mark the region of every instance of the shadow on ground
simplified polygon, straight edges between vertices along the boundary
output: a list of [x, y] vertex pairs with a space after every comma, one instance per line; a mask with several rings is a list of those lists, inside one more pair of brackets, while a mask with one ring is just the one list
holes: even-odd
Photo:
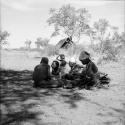
[[[106, 120], [106, 121], [102, 123], [105, 125], [116, 125], [114, 124], [121, 125], [125, 125], [125, 107], [125, 103], [122, 103], [122, 105], [124, 108], [122, 109], [114, 108], [110, 107], [109, 109], [111, 109], [106, 113], [107, 112], [98, 113], [97, 115], [105, 119], [106, 117], [106, 119], [111, 118], [110, 120]], [[118, 119], [118, 120], [116, 123], [116, 119]], [[114, 120], [111, 119], [114, 118]]]
[[[39, 125], [39, 123], [37, 117], [39, 115], [44, 115], [44, 112], [42, 111], [35, 111], [29, 110], [36, 106], [40, 104], [41, 101], [43, 106], [44, 104], [49, 106], [49, 104], [47, 104], [46, 99], [48, 97], [52, 97], [57, 95], [62, 97], [64, 99], [64, 103], [65, 103], [72, 107], [70, 108], [75, 108], [77, 107], [76, 102], [86, 98], [82, 97], [79, 93], [77, 93], [73, 90], [65, 90], [61, 88], [52, 88], [54, 89], [49, 88], [43, 89], [41, 88], [37, 89], [33, 88], [32, 73], [32, 71], [28, 71], [26, 70], [22, 71], [5, 70], [1, 71], [0, 70], [1, 80], [0, 86], [1, 90], [1, 95], [0, 93], [1, 99], [1, 125], [17, 125], [25, 121], [32, 121], [32, 124]], [[41, 122], [40, 122], [40, 125], [45, 124]]]
[[[46, 115], [43, 109], [39, 109], [37, 105], [45, 105], [49, 107], [53, 105], [48, 104], [47, 98], [51, 99], [52, 101], [58, 96], [63, 103], [67, 105], [71, 108], [76, 108], [78, 107], [77, 102], [82, 101], [82, 100], [98, 106], [102, 108], [105, 108], [100, 104], [98, 103], [93, 101], [77, 91], [73, 90], [73, 89], [53, 88], [44, 89], [40, 88], [37, 89], [33, 87], [32, 75], [32, 71], [26, 71], [28, 70], [21, 71], [3, 70], [5, 71], [0, 71], [1, 81], [0, 86], [1, 92], [0, 96], [1, 100], [1, 105], [0, 109], [1, 117], [1, 125], [24, 125], [23, 122], [29, 122], [25, 125], [50, 125], [41, 121], [43, 120], [39, 120], [38, 116], [41, 115], [43, 116]], [[113, 117], [120, 117], [122, 122], [124, 122], [125, 116], [125, 111], [118, 109], [112, 108], [112, 109], [114, 113], [110, 112], [106, 113], [108, 114], [102, 114], [104, 113], [96, 114], [102, 117], [112, 116]], [[113, 124], [113, 121], [103, 123], [106, 125], [110, 125]]]

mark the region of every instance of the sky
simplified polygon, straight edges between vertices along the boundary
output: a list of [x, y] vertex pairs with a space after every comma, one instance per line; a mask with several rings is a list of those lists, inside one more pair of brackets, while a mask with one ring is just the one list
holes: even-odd
[[[104, 0], [86, 0], [37, 0], [1, 0], [1, 24], [2, 30], [7, 30], [10, 34], [10, 35], [8, 39], [9, 45], [8, 43], [7, 47], [12, 48], [17, 48], [25, 46], [24, 42], [26, 41], [24, 40], [30, 40], [33, 42], [32, 45], [33, 48], [35, 46], [34, 42], [35, 42], [38, 37], [46, 38], [50, 38], [52, 31], [53, 33], [53, 28], [47, 24], [46, 20], [50, 17], [49, 12], [50, 8], [54, 8], [59, 9], [62, 5], [66, 4], [70, 4], [76, 8], [76, 9], [81, 8], [87, 8], [92, 17], [91, 18], [91, 22], [97, 21], [101, 18], [103, 18], [107, 19], [112, 26], [116, 26], [119, 28], [119, 32], [123, 32], [125, 28], [124, 24], [125, 20], [125, 4], [124, 0], [110, 0], [112, 1]], [[60, 38], [62, 37], [59, 37], [54, 39], [54, 38], [49, 41], [52, 43], [57, 43]]]

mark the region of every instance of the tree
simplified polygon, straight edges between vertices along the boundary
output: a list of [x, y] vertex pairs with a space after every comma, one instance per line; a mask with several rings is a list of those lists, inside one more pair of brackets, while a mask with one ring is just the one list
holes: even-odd
[[70, 5], [65, 5], [63, 6], [57, 10], [55, 9], [51, 9], [50, 11], [50, 15], [51, 15], [47, 21], [49, 25], [53, 25], [54, 27], [55, 28], [53, 34], [52, 32], [52, 37], [58, 35], [62, 34], [62, 33], [68, 36], [69, 37], [74, 37], [78, 38], [78, 42], [82, 34], [84, 34], [89, 27], [88, 22], [89, 24], [90, 15], [87, 9], [84, 9], [86, 8], [76, 10], [75, 8]]
[[49, 39], [45, 38], [44, 39], [40, 37], [38, 37], [35, 43], [37, 45], [37, 49], [40, 49], [40, 47], [44, 47], [48, 45], [49, 41]]
[[109, 34], [106, 35], [106, 32], [109, 26], [109, 24], [107, 20], [105, 19], [98, 19], [100, 20], [96, 22], [95, 21], [94, 26], [96, 37], [96, 39], [100, 41], [100, 49], [104, 48], [103, 47], [103, 42], [106, 41], [107, 35], [109, 36]]
[[0, 45], [5, 44], [7, 44], [7, 38], [10, 34], [6, 31], [0, 31]]
[[112, 41], [117, 45], [121, 46], [122, 48], [122, 44], [124, 47], [125, 43], [125, 32], [122, 32], [121, 35], [118, 31], [118, 27], [113, 26], [113, 27], [110, 28], [113, 30]]
[[28, 49], [32, 48], [31, 47], [31, 43], [32, 43], [30, 40], [26, 40], [25, 42], [27, 50]]
[[112, 26], [111, 29], [113, 31], [112, 40], [114, 43], [119, 43], [120, 41], [120, 34], [118, 32], [118, 27]]
[[38, 50], [39, 48], [40, 50], [40, 47], [42, 39], [40, 36], [39, 39], [38, 37], [35, 43]]
[[6, 31], [1, 31], [0, 29], [0, 69], [1, 67], [1, 54], [2, 46], [3, 44], [7, 44], [7, 38], [9, 35], [10, 34]]
[[93, 28], [90, 27], [86, 32], [87, 36], [89, 36], [91, 42], [91, 46], [93, 46], [93, 42], [96, 38], [96, 33]]
[[48, 45], [49, 41], [49, 39], [45, 38], [42, 40], [41, 46], [44, 47], [46, 47]]

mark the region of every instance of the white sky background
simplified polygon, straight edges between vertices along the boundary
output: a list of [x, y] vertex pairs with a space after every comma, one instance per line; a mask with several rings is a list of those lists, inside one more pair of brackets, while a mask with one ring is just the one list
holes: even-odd
[[[125, 2], [122, 0], [118, 1], [114, 0], [110, 1], [98, 0], [99, 1], [91, 0], [86, 1], [84, 0], [2, 0], [1, 19], [2, 28], [3, 30], [7, 30], [10, 34], [9, 38], [8, 39], [9, 43], [8, 47], [13, 48], [24, 46], [24, 41], [27, 39], [31, 40], [34, 43], [37, 37], [50, 38], [50, 36], [53, 30], [51, 26], [49, 26], [46, 22], [49, 16], [49, 12], [50, 8], [59, 8], [63, 5], [66, 4], [70, 4], [76, 8], [87, 8], [92, 16], [91, 20], [92, 24], [94, 21], [98, 21], [99, 18], [104, 18], [108, 20], [111, 25], [119, 27], [119, 32], [123, 32], [124, 30], [124, 23], [125, 21], [124, 16], [124, 12]], [[54, 41], [57, 42], [57, 40]]]

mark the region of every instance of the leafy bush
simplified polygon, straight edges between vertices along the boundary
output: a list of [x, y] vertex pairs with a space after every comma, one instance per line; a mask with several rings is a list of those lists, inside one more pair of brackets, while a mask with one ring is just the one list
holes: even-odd
[[89, 49], [91, 49], [96, 53], [100, 53], [100, 44], [98, 43], [99, 44], [94, 44], [89, 46]]
[[[50, 56], [58, 55], [59, 54], [59, 50], [54, 46], [53, 45], [49, 45], [47, 46], [43, 49], [42, 54], [44, 53], [45, 55]], [[43, 53], [43, 51], [44, 51], [44, 52]]]
[[78, 55], [79, 55], [79, 54], [83, 49], [84, 51], [84, 46], [82, 45], [75, 45], [73, 46], [67, 50], [67, 54], [71, 56]]
[[117, 47], [114, 46], [113, 43], [109, 42], [111, 41], [107, 41], [103, 43], [102, 53], [105, 53], [107, 55], [106, 58], [108, 60], [114, 60], [112, 61], [116, 60], [118, 53]]
[[99, 64], [103, 62], [104, 61], [108, 62], [109, 61], [117, 61], [118, 60], [118, 56], [119, 52], [118, 46], [115, 46], [115, 45], [112, 41], [108, 40], [106, 41], [104, 41], [102, 45], [102, 47], [100, 50], [98, 47], [100, 46], [97, 46], [97, 49], [98, 51], [96, 52], [100, 53], [101, 56], [98, 61]]

